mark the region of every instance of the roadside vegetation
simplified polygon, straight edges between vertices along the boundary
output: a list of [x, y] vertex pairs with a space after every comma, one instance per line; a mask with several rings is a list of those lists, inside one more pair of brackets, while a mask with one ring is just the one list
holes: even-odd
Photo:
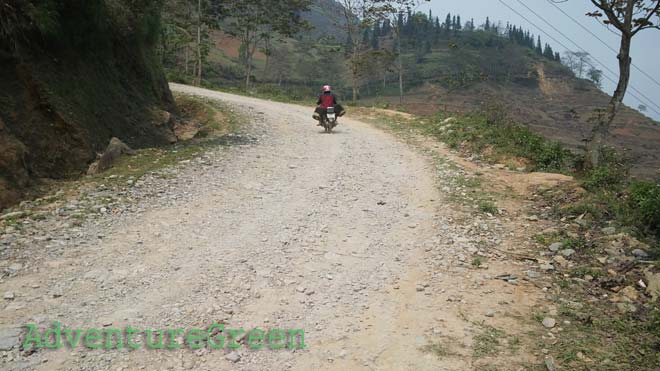
[[[358, 110], [358, 114], [402, 135], [421, 135], [438, 140], [470, 160], [517, 172], [553, 172], [573, 176], [575, 183], [537, 190], [533, 199], [536, 208], [549, 210], [547, 217], [560, 227], [533, 236], [533, 241], [542, 249], [558, 248], [575, 252], [567, 266], [557, 265], [556, 273], [550, 276], [553, 282], [550, 297], [558, 309], [556, 313], [538, 313], [533, 319], [539, 332], [532, 333], [539, 353], [554, 355], [553, 362], [567, 369], [638, 370], [654, 369], [660, 362], [660, 314], [655, 299], [644, 294], [647, 285], [657, 284], [660, 270], [660, 181], [634, 179], [629, 175], [630, 163], [614, 150], [606, 149], [599, 166], [590, 170], [584, 170], [582, 157], [558, 143], [551, 141], [508, 118], [496, 105], [482, 111], [456, 115], [441, 112], [431, 117], [419, 117], [363, 108]], [[473, 206], [476, 211], [497, 215], [497, 201], [505, 195], [484, 192], [481, 177], [466, 174], [458, 179], [460, 196], [453, 199]], [[546, 315], [555, 316], [562, 332], [548, 336], [539, 324]], [[479, 337], [482, 345], [492, 337]], [[476, 258], [472, 265], [478, 267], [483, 263]], [[538, 365], [539, 370], [546, 369], [546, 365]]]

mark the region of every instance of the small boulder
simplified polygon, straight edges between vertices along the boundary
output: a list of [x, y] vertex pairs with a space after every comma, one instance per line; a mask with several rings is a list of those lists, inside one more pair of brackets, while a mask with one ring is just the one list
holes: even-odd
[[562, 242], [558, 242], [554, 243], [549, 246], [549, 250], [553, 252], [556, 252], [563, 248], [563, 246], [564, 246]]
[[606, 235], [614, 235], [616, 232], [616, 228], [612, 227], [601, 228], [601, 232]]
[[646, 285], [646, 293], [651, 296], [652, 299], [655, 303], [660, 297], [660, 272], [656, 272], [654, 273], [649, 270], [645, 271]]
[[224, 358], [233, 363], [236, 363], [240, 361], [241, 357], [237, 352], [232, 352], [224, 356], [226, 357]]
[[638, 292], [635, 288], [631, 286], [627, 286], [618, 293], [619, 296], [623, 299], [630, 302], [638, 300], [639, 296]]
[[556, 321], [555, 319], [550, 317], [547, 317], [543, 319], [542, 324], [544, 327], [550, 329], [555, 327], [556, 325]]
[[575, 250], [571, 249], [565, 249], [560, 251], [559, 250], [560, 255], [567, 258], [575, 254]]
[[21, 333], [21, 327], [10, 327], [8, 328], [0, 328], [0, 351], [8, 351], [10, 350], [19, 344], [19, 340]]
[[647, 252], [641, 249], [635, 249], [630, 253], [634, 256], [641, 259], [648, 258], [648, 256], [649, 256]]
[[117, 138], [112, 138], [105, 151], [99, 155], [98, 160], [93, 163], [90, 166], [87, 172], [88, 175], [95, 175], [110, 169], [120, 156], [124, 154], [129, 155], [134, 155], [135, 153], [130, 147]]
[[564, 258], [564, 257], [560, 255], [553, 257], [553, 261], [559, 265], [560, 267], [564, 268], [569, 266], [569, 261]]

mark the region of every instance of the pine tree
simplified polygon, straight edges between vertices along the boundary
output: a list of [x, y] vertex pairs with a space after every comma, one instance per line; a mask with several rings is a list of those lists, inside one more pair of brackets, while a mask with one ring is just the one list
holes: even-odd
[[381, 33], [380, 22], [376, 22], [372, 34], [371, 44], [371, 48], [374, 50], [378, 50], [380, 47], [380, 39]]
[[362, 37], [362, 45], [367, 46], [370, 44], [370, 27], [366, 27], [364, 31]]
[[555, 54], [552, 48], [549, 44], [546, 44], [545, 47], [543, 54], [544, 57], [550, 60], [554, 60], [555, 58]]
[[543, 53], [542, 45], [541, 43], [541, 39], [539, 35], [538, 37], [536, 47], [536, 51], [538, 55], [542, 55]]
[[461, 18], [459, 14], [456, 19], [456, 25], [455, 30], [459, 31], [462, 30]]
[[490, 31], [491, 26], [490, 23], [489, 17], [487, 17], [486, 22], [484, 28], [486, 31]]
[[391, 26], [390, 21], [389, 19], [385, 19], [381, 28], [380, 34], [383, 36], [387, 36], [391, 31]]
[[452, 21], [451, 15], [452, 14], [448, 13], [446, 18], [445, 25], [445, 31], [448, 35], [451, 29]]

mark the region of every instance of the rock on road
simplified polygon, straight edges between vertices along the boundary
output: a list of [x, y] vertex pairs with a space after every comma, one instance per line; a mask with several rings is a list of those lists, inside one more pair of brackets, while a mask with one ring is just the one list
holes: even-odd
[[172, 84], [172, 90], [220, 100], [253, 111], [254, 126], [262, 133], [259, 144], [209, 150], [213, 165], [189, 174], [182, 170], [185, 187], [168, 191], [185, 193], [185, 201], [162, 205], [157, 199], [143, 200], [144, 211], [120, 218], [90, 247], [65, 254], [43, 267], [10, 279], [2, 289], [24, 294], [32, 286], [35, 296], [17, 310], [1, 314], [4, 324], [34, 322], [45, 324], [58, 320], [70, 328], [110, 327], [163, 328], [203, 328], [218, 321], [230, 328], [304, 329], [306, 350], [181, 350], [94, 351], [80, 348], [38, 352], [38, 364], [29, 355], [5, 364], [9, 369], [124, 369], [264, 370], [268, 369], [409, 370], [470, 369], [469, 362], [446, 361], [422, 349], [434, 334], [449, 333], [460, 339], [464, 324], [442, 314], [448, 300], [438, 294], [457, 285], [454, 277], [429, 282], [428, 250], [452, 248], [443, 245], [450, 232], [460, 236], [461, 228], [451, 229], [445, 197], [439, 190], [432, 163], [396, 138], [361, 122], [344, 117], [333, 135], [322, 134], [311, 118], [312, 108], [260, 100]]

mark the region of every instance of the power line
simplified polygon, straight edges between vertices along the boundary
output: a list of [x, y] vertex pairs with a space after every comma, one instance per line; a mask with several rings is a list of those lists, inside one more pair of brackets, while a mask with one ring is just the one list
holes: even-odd
[[[516, 10], [510, 6], [502, 0], [497, 0], [501, 3], [536, 28], [545, 35], [552, 40], [566, 49], [570, 51], [571, 48], [568, 47], [563, 43], [559, 41], [540, 27]], [[629, 94], [636, 99], [641, 103], [645, 103], [643, 99], [640, 98], [636, 95], [631, 92]], [[616, 81], [607, 75], [603, 74], [603, 76], [614, 84], [617, 85]], [[652, 107], [648, 107], [657, 114], [660, 115], [660, 112], [656, 110]], [[635, 90], [634, 87], [630, 86]], [[651, 100], [647, 98], [649, 101]]]
[[[544, 22], [561, 35], [568, 40], [583, 52], [590, 55], [589, 53], [569, 37], [536, 12], [525, 4], [520, 0], [516, 0], [524, 7], [529, 11]], [[649, 98], [631, 84], [629, 84], [631, 89], [644, 98], [652, 105], [659, 109], [660, 109], [660, 105], [656, 104], [653, 100]], [[616, 77], [617, 73], [615, 72], [595, 57], [592, 56], [593, 59], [607, 70], [614, 76]], [[641, 99], [637, 98], [641, 102], [647, 104], [647, 102], [643, 102]], [[613, 81], [616, 86], [618, 83]], [[607, 78], [611, 81], [613, 79]]]
[[[598, 36], [569, 14], [566, 12], [552, 0], [547, 0], [549, 3], [569, 18], [576, 24], [595, 38], [617, 55], [620, 53], [612, 47]], [[633, 63], [631, 63], [633, 67], [660, 87], [660, 83], [654, 78], [646, 72]], [[616, 35], [621, 36], [613, 31], [608, 27], [602, 23], [600, 21], [596, 20], [597, 23]]]

